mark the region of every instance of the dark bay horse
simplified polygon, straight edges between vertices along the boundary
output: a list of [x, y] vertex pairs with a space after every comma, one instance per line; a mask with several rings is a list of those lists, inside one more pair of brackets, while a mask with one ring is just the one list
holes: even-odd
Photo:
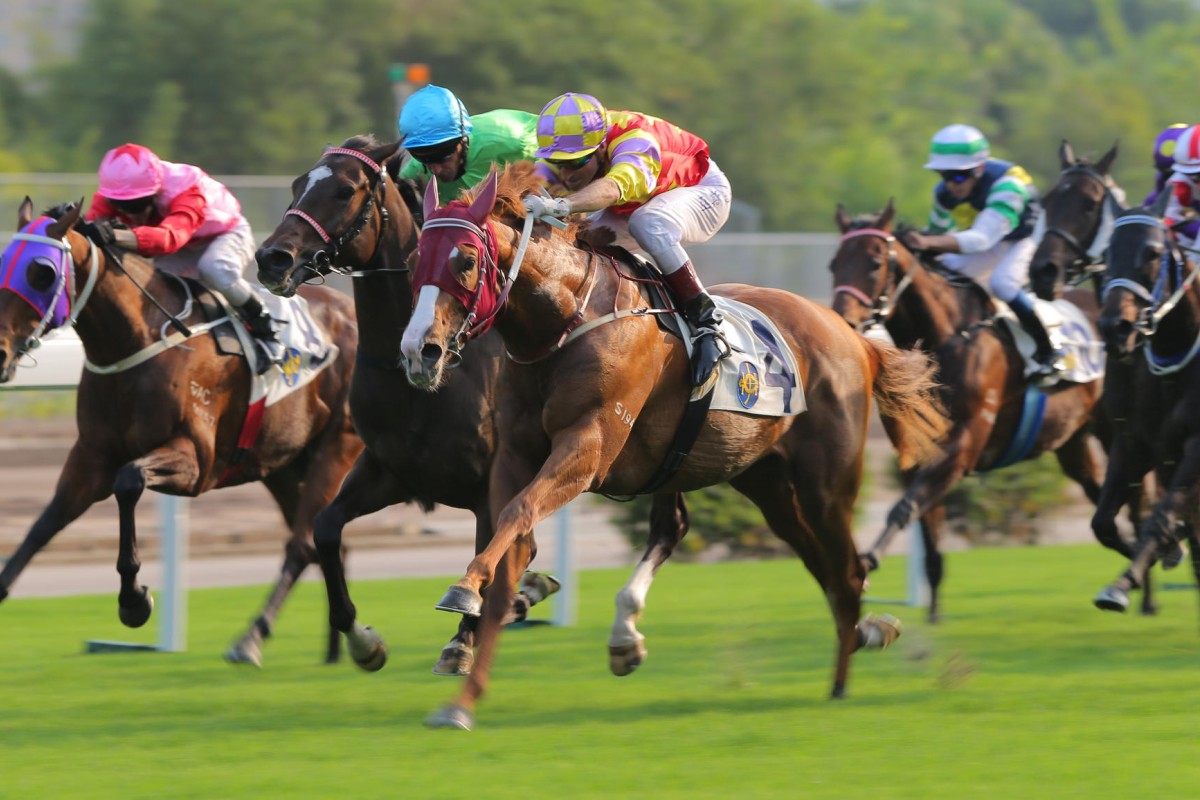
[[[488, 477], [496, 445], [494, 389], [503, 346], [498, 336], [487, 336], [464, 358], [443, 392], [434, 397], [409, 385], [400, 362], [400, 335], [412, 311], [411, 281], [406, 261], [417, 245], [420, 201], [410, 184], [394, 180], [400, 142], [381, 144], [367, 136], [357, 136], [325, 152], [314, 167], [294, 181], [291, 208], [256, 254], [259, 282], [278, 295], [291, 296], [303, 282], [335, 272], [352, 276], [359, 335], [357, 362], [350, 390], [350, 413], [365, 446], [336, 497], [315, 518], [315, 541], [326, 579], [332, 627], [346, 633], [354, 660], [365, 669], [380, 669], [387, 654], [375, 632], [356, 624], [356, 610], [349, 597], [341, 551], [343, 528], [352, 520], [397, 503], [417, 503], [428, 512], [436, 503], [470, 510], [476, 517], [476, 553], [493, 537], [487, 497]], [[467, 674], [471, 667], [476, 619], [464, 617], [457, 634], [445, 648], [433, 672], [440, 674]], [[518, 603], [534, 604], [558, 587], [552, 579], [532, 573]], [[527, 609], [515, 608], [518, 617]]]
[[[1035, 233], [1040, 239], [1030, 265], [1029, 274], [1031, 286], [1040, 299], [1051, 300], [1063, 296], [1063, 287], [1078, 284], [1092, 276], [1095, 283], [1099, 282], [1095, 276], [1103, 272], [1104, 254], [1112, 229], [1113, 220], [1126, 206], [1124, 193], [1109, 172], [1119, 150], [1115, 143], [1104, 156], [1094, 162], [1076, 156], [1069, 142], [1063, 139], [1059, 152], [1061, 172], [1055, 184], [1042, 199], [1043, 216]], [[1094, 298], [1099, 299], [1099, 289], [1097, 285]], [[1072, 300], [1080, 304], [1078, 296], [1072, 296]]]
[[[120, 575], [119, 616], [125, 626], [141, 627], [151, 615], [153, 599], [137, 581], [139, 567], [133, 511], [144, 490], [191, 497], [221, 486], [262, 481], [278, 504], [291, 531], [279, 580], [252, 626], [226, 655], [231, 660], [260, 664], [260, 647], [298, 576], [316, 557], [311, 538], [313, 517], [332, 497], [363, 446], [351, 424], [348, 399], [357, 333], [349, 298], [328, 289], [313, 289], [304, 293], [314, 319], [342, 354], [312, 381], [264, 409], [257, 439], [247, 439], [251, 373], [243, 356], [221, 354], [212, 335], [196, 335], [157, 353], [170, 317], [154, 301], [173, 315], [189, 309], [181, 321], [193, 327], [205, 324], [198, 302], [193, 310], [185, 282], [132, 255], [120, 265], [76, 230], [82, 208], [75, 204], [34, 221], [28, 197], [18, 212], [20, 233], [4, 254], [3, 274], [27, 295], [48, 297], [61, 287], [62, 319], [40, 311], [15, 291], [0, 291], [0, 382], [10, 380], [21, 358], [49, 326], [74, 322], [90, 366], [81, 376], [77, 396], [78, 439], [70, 450], [52, 499], [0, 573], [0, 600], [37, 551], [93, 504], [115, 494], [119, 508], [120, 544], [117, 568]], [[326, 658], [337, 659], [339, 640], [332, 630]]]
[[1200, 497], [1200, 359], [1200, 289], [1197, 266], [1170, 237], [1162, 218], [1169, 195], [1164, 191], [1153, 208], [1135, 207], [1116, 217], [1105, 272], [1105, 299], [1100, 321], [1110, 360], [1123, 360], [1127, 372], [1124, 409], [1128, 416], [1114, 440], [1109, 467], [1093, 522], [1095, 529], [1110, 526], [1121, 504], [1148, 472], [1155, 472], [1165, 492], [1139, 526], [1137, 551], [1125, 573], [1096, 596], [1095, 603], [1100, 609], [1123, 611], [1129, 606], [1128, 591], [1147, 584], [1149, 567], [1158, 559], [1178, 558], [1178, 539], [1190, 539], [1193, 571], [1200, 582], [1200, 540], [1196, 536]]
[[[495, 536], [437, 606], [443, 610], [482, 616], [476, 667], [456, 699], [426, 720], [432, 726], [471, 728], [474, 708], [486, 686], [513, 580], [530, 556], [533, 526], [586, 490], [621, 496], [642, 492], [667, 455], [689, 399], [689, 360], [682, 342], [658, 329], [645, 280], [635, 280], [610, 256], [577, 246], [572, 230], [562, 234], [526, 218], [520, 198], [540, 184], [527, 162], [493, 175], [464, 198], [438, 210], [435, 187], [426, 193], [424, 226], [414, 283], [417, 302], [402, 343], [410, 381], [433, 392], [446, 382], [448, 365], [471, 338], [494, 321], [509, 354], [498, 383], [498, 454], [491, 473], [491, 505], [497, 520]], [[858, 619], [865, 573], [851, 535], [853, 507], [861, 480], [864, 447], [872, 395], [907, 437], [914, 459], [932, 451], [945, 423], [933, 398], [932, 366], [924, 355], [873, 342], [852, 331], [830, 311], [788, 292], [727, 284], [712, 291], [767, 311], [796, 355], [808, 410], [796, 416], [778, 418], [710, 410], [687, 460], [654, 493], [658, 499], [727, 480], [760, 507], [774, 532], [794, 549], [823, 590], [836, 622], [837, 642], [832, 697], [843, 696], [853, 651], [888, 644], [899, 632], [893, 623]], [[675, 547], [654, 529], [646, 554], [619, 595], [609, 646], [611, 670], [627, 675], [645, 659], [644, 636], [635, 628], [663, 550]], [[666, 535], [682, 535], [683, 526], [664, 526]]]
[[[1008, 334], [992, 322], [992, 302], [984, 290], [972, 280], [951, 281], [945, 274], [926, 267], [892, 234], [894, 208], [891, 202], [881, 214], [852, 219], [840, 204], [835, 219], [844, 236], [831, 263], [834, 286], [833, 309], [855, 329], [864, 330], [881, 321], [897, 346], [921, 348], [937, 360], [943, 401], [953, 423], [940, 457], [905, 474], [906, 493], [889, 513], [884, 531], [863, 559], [871, 570], [892, 538], [917, 518], [938, 510], [946, 493], [968, 473], [998, 468], [1054, 450], [1065, 473], [1079, 484], [1094, 503], [1099, 494], [1101, 467], [1090, 445], [1089, 421], [1102, 389], [1100, 380], [1082, 384], [1062, 382], [1046, 390], [1040, 428], [1030, 428], [1023, 444], [1015, 437], [1026, 410], [1029, 391], [1024, 378], [1024, 364]], [[934, 525], [922, 525], [926, 548], [926, 573], [931, 588], [930, 619], [939, 615], [938, 587], [943, 576], [942, 557], [937, 546], [941, 515], [936, 515]]]

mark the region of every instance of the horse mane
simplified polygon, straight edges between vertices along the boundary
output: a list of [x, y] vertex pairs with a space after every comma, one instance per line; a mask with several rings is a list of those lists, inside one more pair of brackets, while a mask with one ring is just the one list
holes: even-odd
[[[536, 171], [533, 161], [521, 161], [508, 164], [499, 174], [496, 203], [491, 215], [506, 221], [524, 220], [526, 214], [522, 200], [525, 195], [539, 191], [544, 185], [544, 181]], [[458, 200], [469, 205], [482, 191], [482, 183], [463, 191]], [[567, 228], [562, 231], [546, 225], [554, 233], [573, 241], [580, 225], [568, 221]]]

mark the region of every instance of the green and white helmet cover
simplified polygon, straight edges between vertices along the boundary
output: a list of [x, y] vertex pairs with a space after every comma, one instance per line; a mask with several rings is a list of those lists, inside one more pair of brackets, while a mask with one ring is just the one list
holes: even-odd
[[990, 156], [989, 142], [979, 130], [971, 126], [955, 123], [940, 130], [932, 138], [930, 148], [929, 161], [923, 166], [927, 169], [939, 171], [946, 170], [964, 170], [983, 164]]

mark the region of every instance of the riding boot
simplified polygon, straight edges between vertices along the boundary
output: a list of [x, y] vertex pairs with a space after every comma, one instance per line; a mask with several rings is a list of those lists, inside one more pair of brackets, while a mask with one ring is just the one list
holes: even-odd
[[1034, 358], [1036, 363], [1030, 370], [1027, 377], [1036, 380], [1048, 378], [1064, 368], [1061, 362], [1063, 355], [1054, 345], [1045, 326], [1035, 312], [1032, 300], [1022, 292], [1008, 303], [1017, 317], [1022, 327], [1034, 340], [1036, 347]]
[[258, 374], [263, 374], [273, 364], [282, 362], [285, 349], [277, 334], [278, 330], [276, 321], [269, 314], [258, 297], [251, 295], [247, 301], [236, 308], [247, 330], [252, 334], [258, 346], [260, 358], [258, 359], [257, 370]]
[[679, 304], [679, 309], [693, 330], [692, 378], [692, 388], [701, 386], [708, 380], [719, 360], [729, 355], [729, 348], [718, 326], [723, 318], [715, 303], [701, 284], [690, 259], [678, 269], [664, 275], [664, 280]]

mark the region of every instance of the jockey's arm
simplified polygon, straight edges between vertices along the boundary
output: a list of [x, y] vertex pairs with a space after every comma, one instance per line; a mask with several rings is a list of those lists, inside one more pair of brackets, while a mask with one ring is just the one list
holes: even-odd
[[621, 189], [615, 181], [606, 177], [592, 182], [579, 191], [566, 195], [572, 213], [588, 213], [608, 208], [618, 202], [621, 198]]

